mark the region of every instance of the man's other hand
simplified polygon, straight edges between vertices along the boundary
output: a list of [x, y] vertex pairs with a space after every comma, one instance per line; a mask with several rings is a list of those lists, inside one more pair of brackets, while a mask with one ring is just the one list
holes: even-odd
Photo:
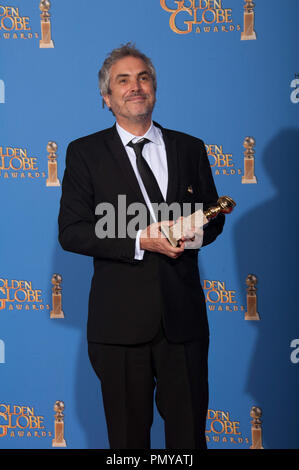
[[[184, 242], [180, 242], [180, 246], [175, 248], [169, 242], [160, 229], [161, 222], [157, 222], [150, 225], [143, 230], [140, 235], [140, 249], [144, 250], [161, 253], [174, 259], [178, 258], [184, 251], [185, 247]], [[174, 221], [163, 221], [163, 224], [167, 222], [169, 226], [173, 225]]]

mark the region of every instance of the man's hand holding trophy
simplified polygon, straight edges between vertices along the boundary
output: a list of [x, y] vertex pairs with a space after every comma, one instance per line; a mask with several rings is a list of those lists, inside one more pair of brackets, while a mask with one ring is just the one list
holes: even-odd
[[160, 227], [161, 231], [173, 247], [178, 247], [183, 241], [185, 244], [185, 248], [190, 249], [196, 249], [201, 247], [204, 233], [204, 227], [208, 224], [210, 220], [216, 217], [219, 213], [228, 214], [232, 212], [236, 204], [229, 196], [221, 196], [218, 200], [216, 205], [210, 207], [205, 211], [199, 210], [186, 217], [180, 217], [175, 224], [171, 225], [162, 222]]

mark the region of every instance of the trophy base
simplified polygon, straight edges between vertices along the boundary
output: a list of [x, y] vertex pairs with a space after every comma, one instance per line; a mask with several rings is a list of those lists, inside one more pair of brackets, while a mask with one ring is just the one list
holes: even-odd
[[66, 447], [66, 442], [65, 440], [61, 441], [56, 441], [54, 438], [52, 441], [52, 447]]
[[256, 33], [254, 32], [249, 35], [247, 33], [243, 32], [241, 32], [241, 40], [256, 40]]
[[265, 448], [261, 446], [261, 447], [250, 446], [250, 449], [254, 449], [259, 450], [259, 449], [263, 449]]
[[54, 44], [52, 40], [51, 41], [46, 43], [47, 42], [43, 42], [42, 40], [40, 40], [39, 47], [42, 48], [54, 48]]
[[259, 314], [257, 312], [253, 315], [248, 314], [248, 312], [245, 312], [245, 320], [249, 320], [258, 321], [260, 320]]
[[52, 182], [48, 180], [46, 180], [46, 186], [49, 187], [56, 187], [60, 186], [60, 181], [58, 180], [54, 182]]
[[170, 232], [170, 226], [167, 224], [163, 224], [163, 221], [160, 226], [161, 231], [166, 238], [167, 238], [169, 242], [173, 247], [177, 247], [178, 242], [179, 241], [175, 239]]
[[209, 221], [208, 219], [201, 209], [200, 209], [184, 218], [179, 222], [177, 222], [170, 226], [166, 223], [161, 222], [160, 227], [161, 231], [168, 240], [173, 247], [178, 247], [178, 243], [183, 237], [185, 233], [193, 227], [200, 228], [204, 227]]
[[62, 311], [58, 314], [52, 311], [50, 313], [50, 318], [52, 319], [61, 318], [65, 318], [64, 315], [63, 311]]
[[250, 179], [246, 178], [243, 175], [242, 178], [242, 184], [257, 184], [257, 180], [256, 177], [254, 177]]

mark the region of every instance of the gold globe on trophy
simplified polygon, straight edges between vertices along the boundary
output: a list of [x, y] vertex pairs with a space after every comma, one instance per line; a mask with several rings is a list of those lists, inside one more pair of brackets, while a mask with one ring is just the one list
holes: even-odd
[[220, 213], [226, 214], [230, 214], [233, 210], [236, 205], [236, 204], [233, 200], [233, 199], [228, 196], [220, 196], [218, 200], [216, 206], [211, 206], [208, 210], [204, 211], [204, 214], [209, 220], [215, 217]]

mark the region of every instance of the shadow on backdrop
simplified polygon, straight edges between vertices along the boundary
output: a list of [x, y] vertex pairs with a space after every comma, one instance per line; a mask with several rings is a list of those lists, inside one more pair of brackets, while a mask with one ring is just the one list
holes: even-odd
[[[240, 219], [234, 234], [234, 245], [237, 251], [237, 266], [240, 283], [239, 291], [244, 291], [244, 283], [248, 274], [255, 274], [258, 279], [257, 287], [259, 322], [249, 322], [251, 328], [256, 328], [258, 332], [256, 342], [254, 346], [245, 390], [252, 398], [252, 405], [259, 406], [263, 410], [262, 421], [264, 447], [273, 449], [282, 448], [299, 448], [299, 436], [294, 432], [298, 427], [298, 416], [299, 364], [293, 364], [290, 359], [291, 349], [290, 344], [293, 339], [299, 337], [297, 286], [296, 280], [298, 259], [297, 245], [298, 235], [297, 231], [298, 191], [297, 187], [299, 170], [298, 150], [299, 146], [299, 129], [282, 129], [266, 146], [262, 159], [265, 169], [276, 189], [274, 196], [248, 212]], [[262, 181], [258, 178], [258, 184], [263, 185]], [[244, 293], [244, 305], [246, 305], [246, 298]]]

